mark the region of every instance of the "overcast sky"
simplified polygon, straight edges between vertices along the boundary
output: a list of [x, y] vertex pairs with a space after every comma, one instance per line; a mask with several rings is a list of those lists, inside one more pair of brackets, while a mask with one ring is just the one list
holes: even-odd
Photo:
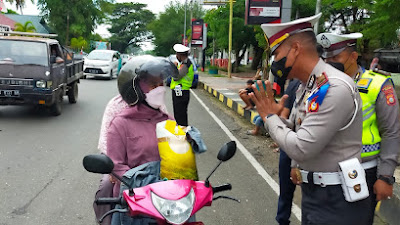
[[[164, 11], [166, 5], [167, 6], [170, 2], [174, 2], [176, 1], [184, 3], [186, 1], [184, 0], [135, 0], [131, 1], [123, 0], [117, 0], [115, 1], [119, 3], [126, 2], [135, 2], [147, 4], [147, 9], [148, 9], [154, 13], [157, 14]], [[32, 4], [31, 0], [25, 0], [26, 4], [23, 10], [24, 15], [39, 15], [40, 12], [37, 8], [35, 4]], [[107, 26], [103, 25], [99, 25], [94, 31], [104, 37], [108, 37], [110, 35], [107, 29]], [[9, 8], [20, 13], [20, 10], [17, 11], [14, 5], [9, 4], [11, 3], [6, 2], [3, 0], [3, 2], [5, 2], [6, 8]], [[147, 45], [143, 47], [146, 49], [153, 48], [149, 44], [145, 44]], [[188, 4], [191, 0], [187, 0]], [[209, 8], [209, 5], [205, 7]]]

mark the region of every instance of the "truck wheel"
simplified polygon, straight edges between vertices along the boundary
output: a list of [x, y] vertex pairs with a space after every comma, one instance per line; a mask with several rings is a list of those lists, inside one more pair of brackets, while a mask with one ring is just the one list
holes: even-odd
[[77, 102], [78, 96], [78, 84], [79, 83], [75, 82], [69, 86], [69, 89], [67, 94], [68, 96], [69, 103], [73, 104]]
[[50, 107], [50, 111], [53, 116], [59, 116], [61, 114], [62, 110], [63, 93], [62, 91], [59, 91], [58, 95], [54, 103]]

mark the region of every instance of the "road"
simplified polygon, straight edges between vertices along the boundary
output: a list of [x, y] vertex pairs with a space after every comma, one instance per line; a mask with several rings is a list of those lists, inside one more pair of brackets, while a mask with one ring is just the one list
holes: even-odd
[[[95, 224], [92, 206], [94, 194], [97, 189], [100, 175], [88, 173], [82, 168], [82, 158], [88, 154], [97, 153], [97, 142], [103, 110], [108, 100], [117, 94], [116, 81], [88, 79], [81, 82], [78, 104], [69, 104], [65, 97], [62, 116], [52, 117], [44, 112], [36, 111], [30, 107], [10, 106], [0, 106], [0, 202], [0, 225], [85, 224]], [[221, 165], [210, 181], [214, 185], [228, 182], [232, 184], [233, 190], [224, 194], [240, 199], [241, 204], [228, 200], [217, 200], [211, 207], [205, 208], [197, 214], [197, 219], [209, 224], [276, 224], [274, 219], [276, 211], [277, 193], [267, 184], [264, 168], [275, 180], [278, 174], [276, 169], [278, 154], [274, 153], [267, 147], [271, 142], [263, 137], [245, 136], [244, 131], [252, 128], [249, 124], [223, 108], [219, 103], [202, 90], [193, 91], [217, 118], [223, 122], [221, 126], [211, 117], [207, 109], [192, 94], [189, 109], [189, 122], [201, 131], [208, 148], [206, 153], [196, 156], [200, 178], [205, 178], [217, 163], [216, 155], [219, 149], [224, 143], [236, 138], [243, 146], [231, 160]], [[255, 167], [247, 160], [253, 156], [261, 163], [261, 167]], [[167, 102], [170, 112], [172, 112], [170, 96], [168, 91]], [[300, 224], [296, 218], [292, 216], [293, 224]], [[227, 134], [220, 126], [225, 127]]]

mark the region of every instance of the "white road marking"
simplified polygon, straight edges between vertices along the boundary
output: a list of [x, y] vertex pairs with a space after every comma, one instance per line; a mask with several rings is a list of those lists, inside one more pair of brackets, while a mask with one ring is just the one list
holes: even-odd
[[[245, 157], [253, 166], [260, 175], [274, 191], [279, 197], [279, 195], [280, 190], [279, 189], [279, 185], [265, 170], [252, 155], [241, 143], [229, 130], [222, 122], [205, 104], [194, 92], [193, 90], [190, 90], [193, 95], [198, 101], [205, 109], [220, 127], [227, 135], [231, 140], [236, 142], [238, 148]], [[299, 206], [296, 205], [298, 204], [293, 203], [292, 208], [292, 212], [301, 223], [301, 210]]]

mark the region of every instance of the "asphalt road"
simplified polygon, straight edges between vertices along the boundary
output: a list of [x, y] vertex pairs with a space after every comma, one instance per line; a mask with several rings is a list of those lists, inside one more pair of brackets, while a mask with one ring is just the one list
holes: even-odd
[[[87, 79], [81, 81], [78, 104], [69, 104], [65, 97], [62, 114], [58, 117], [52, 117], [47, 112], [36, 111], [30, 107], [10, 106], [0, 106], [0, 202], [0, 225], [85, 224], [95, 224], [92, 206], [94, 194], [97, 189], [101, 175], [92, 174], [85, 171], [82, 166], [82, 158], [88, 154], [97, 153], [97, 142], [103, 110], [108, 100], [117, 94], [116, 81]], [[241, 204], [228, 200], [218, 200], [210, 207], [204, 208], [197, 214], [197, 218], [207, 224], [276, 224], [274, 219], [276, 211], [277, 195], [262, 176], [262, 170], [256, 170], [243, 153], [243, 147], [229, 162], [223, 163], [211, 178], [211, 184], [217, 185], [228, 182], [232, 184], [234, 190], [222, 194], [241, 199]], [[264, 137], [250, 137], [244, 134], [245, 130], [252, 128], [249, 124], [225, 109], [213, 98], [202, 90], [194, 90], [196, 94], [234, 136], [261, 164], [275, 180], [278, 174], [276, 169], [278, 154], [274, 153], [267, 147], [271, 142]], [[221, 146], [232, 139], [215, 121], [192, 94], [189, 109], [189, 122], [201, 131], [208, 148], [207, 152], [197, 156], [197, 162], [200, 178], [204, 179], [217, 163], [216, 155]], [[168, 91], [167, 104], [172, 113], [170, 95]], [[295, 225], [300, 223], [293, 218]]]

